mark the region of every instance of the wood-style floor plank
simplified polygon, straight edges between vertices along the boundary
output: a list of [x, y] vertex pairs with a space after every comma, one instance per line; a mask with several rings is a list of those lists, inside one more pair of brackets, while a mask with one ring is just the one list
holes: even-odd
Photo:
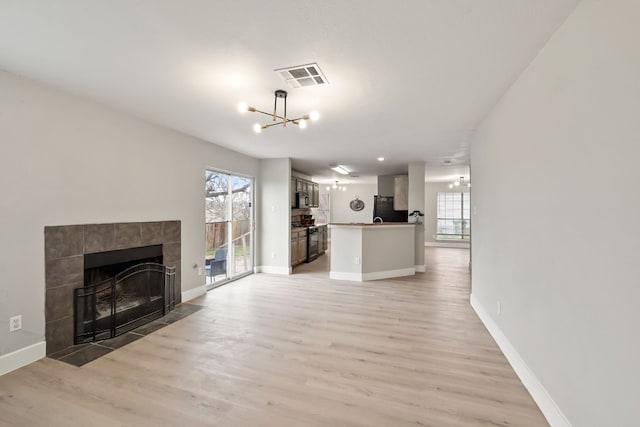
[[546, 426], [546, 421], [469, 304], [468, 250], [427, 248], [427, 272], [412, 277], [361, 283], [328, 280], [327, 256], [297, 268], [291, 276], [257, 274], [216, 289], [194, 302], [206, 308], [80, 368], [46, 359], [0, 377], [0, 426], [407, 426]]

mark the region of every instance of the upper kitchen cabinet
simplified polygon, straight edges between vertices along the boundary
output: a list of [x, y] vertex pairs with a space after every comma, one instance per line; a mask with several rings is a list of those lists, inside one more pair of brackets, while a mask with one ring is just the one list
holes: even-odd
[[291, 177], [290, 192], [291, 209], [296, 207], [296, 199], [297, 185], [297, 181], [295, 177]]
[[317, 208], [319, 205], [319, 184], [309, 181], [305, 179], [296, 177], [291, 177], [292, 199], [292, 208], [297, 206], [295, 201], [296, 197], [296, 193], [301, 193], [308, 196], [309, 202], [309, 207]]
[[296, 183], [297, 192], [304, 193], [309, 193], [308, 185], [308, 181], [305, 180], [300, 178], [296, 178], [297, 185]]
[[402, 175], [400, 176], [395, 176], [394, 179], [394, 210], [401, 211], [408, 210], [408, 175]]
[[311, 201], [311, 207], [315, 208], [319, 207], [319, 184], [315, 183], [311, 183], [312, 190], [310, 191]]

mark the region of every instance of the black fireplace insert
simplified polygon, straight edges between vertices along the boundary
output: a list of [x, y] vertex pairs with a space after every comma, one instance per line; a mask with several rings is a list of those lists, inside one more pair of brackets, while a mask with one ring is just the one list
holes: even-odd
[[175, 289], [175, 267], [162, 265], [162, 245], [85, 255], [85, 286], [74, 289], [74, 343], [79, 344], [116, 337], [146, 323], [163, 316], [175, 307], [174, 293]]

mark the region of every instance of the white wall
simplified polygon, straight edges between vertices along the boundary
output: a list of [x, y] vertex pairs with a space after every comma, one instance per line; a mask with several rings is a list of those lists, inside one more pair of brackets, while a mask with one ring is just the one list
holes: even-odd
[[[640, 426], [640, 333], [639, 236], [638, 228], [640, 160], [640, 2], [628, 0], [597, 1], [584, 0], [480, 126], [471, 144], [473, 191], [473, 256], [472, 290], [477, 310], [485, 313], [485, 323], [494, 326], [495, 337], [504, 334], [503, 347], [512, 346], [511, 361], [518, 360], [532, 371], [527, 381], [539, 402], [545, 402], [543, 387], [560, 410], [548, 404], [545, 409], [556, 425], [563, 425], [562, 414], [575, 426]], [[496, 302], [501, 300], [502, 314], [498, 316]]]
[[[182, 292], [204, 286], [204, 277], [198, 275], [191, 265], [204, 263], [204, 176], [206, 168], [217, 168], [251, 176], [257, 176], [258, 160], [109, 110], [101, 106], [4, 72], [0, 72], [0, 180], [3, 192], [0, 202], [0, 270], [3, 276], [0, 288], [0, 357], [44, 340], [44, 226], [51, 225], [169, 220], [180, 220], [182, 224]], [[23, 330], [8, 334], [8, 317], [23, 314]]]
[[281, 274], [288, 274], [290, 270], [290, 230], [291, 214], [290, 195], [291, 163], [289, 158], [282, 158], [278, 159], [263, 159], [259, 161], [260, 168], [259, 183], [257, 189], [258, 208], [256, 213], [257, 221], [257, 226], [260, 231], [261, 239], [256, 263], [257, 271]]
[[[330, 204], [331, 210], [330, 221], [334, 223], [342, 223], [359, 222], [370, 223], [373, 219], [373, 197], [377, 192], [377, 183], [369, 184], [347, 184], [347, 191], [338, 191], [332, 190], [329, 192], [330, 196]], [[365, 203], [364, 209], [360, 211], [354, 211], [350, 209], [349, 203], [357, 197]], [[326, 184], [321, 185], [321, 192], [326, 192]]]
[[[425, 210], [425, 162], [410, 162], [408, 165], [408, 212], [410, 215], [413, 211], [417, 210], [424, 214]], [[424, 249], [425, 231], [423, 222], [417, 222], [415, 226], [415, 245], [414, 249], [415, 263], [415, 267], [417, 271], [424, 271], [425, 267], [425, 254]], [[421, 220], [425, 220], [422, 216]]]

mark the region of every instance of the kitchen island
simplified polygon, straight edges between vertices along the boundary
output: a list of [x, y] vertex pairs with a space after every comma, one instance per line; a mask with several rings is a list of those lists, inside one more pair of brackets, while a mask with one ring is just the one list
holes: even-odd
[[332, 223], [328, 225], [331, 230], [330, 257], [330, 279], [362, 281], [414, 275], [416, 271], [414, 262], [415, 250], [415, 223]]

